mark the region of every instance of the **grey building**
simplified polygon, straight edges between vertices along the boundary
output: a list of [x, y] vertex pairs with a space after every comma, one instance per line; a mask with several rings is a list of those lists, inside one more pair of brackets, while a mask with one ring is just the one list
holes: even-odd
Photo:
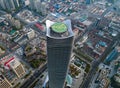
[[35, 9], [34, 0], [29, 0], [30, 4], [29, 6], [33, 11]]
[[5, 10], [9, 11], [13, 11], [14, 10], [20, 6], [19, 4], [19, 0], [0, 0], [0, 7]]
[[6, 0], [0, 0], [0, 8], [5, 9], [6, 9], [6, 7], [4, 1]]
[[69, 20], [64, 21], [60, 23], [54, 22], [48, 20], [46, 21], [47, 31], [47, 53], [48, 59], [47, 57], [48, 63], [48, 67], [49, 83], [49, 88], [64, 88], [65, 80], [68, 69], [68, 67], [71, 55], [72, 48], [74, 35], [72, 30], [71, 27], [71, 21]]
[[20, 5], [20, 0], [13, 0], [15, 7], [16, 8], [18, 8]]

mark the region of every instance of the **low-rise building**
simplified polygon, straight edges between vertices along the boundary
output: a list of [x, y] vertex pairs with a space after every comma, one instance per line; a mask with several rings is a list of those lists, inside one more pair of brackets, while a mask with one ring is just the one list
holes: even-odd
[[10, 82], [1, 74], [0, 75], [0, 88], [11, 88], [12, 86]]
[[2, 67], [6, 68], [4, 69], [9, 69], [13, 70], [15, 74], [16, 74], [18, 78], [20, 78], [24, 76], [26, 74], [25, 69], [18, 59], [17, 56], [11, 54], [9, 55], [2, 58], [1, 58], [0, 62], [2, 63], [0, 63]]

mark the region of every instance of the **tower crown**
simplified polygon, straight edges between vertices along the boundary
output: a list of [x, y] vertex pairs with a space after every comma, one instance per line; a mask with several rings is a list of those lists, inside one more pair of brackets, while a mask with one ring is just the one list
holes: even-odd
[[74, 35], [71, 27], [71, 21], [70, 20], [66, 20], [62, 22], [55, 22], [48, 20], [46, 21], [47, 29], [47, 36], [55, 39], [62, 39], [66, 38], [71, 37]]
[[59, 33], [63, 33], [67, 31], [67, 27], [64, 23], [58, 22], [57, 22], [51, 26], [51, 28], [54, 32]]

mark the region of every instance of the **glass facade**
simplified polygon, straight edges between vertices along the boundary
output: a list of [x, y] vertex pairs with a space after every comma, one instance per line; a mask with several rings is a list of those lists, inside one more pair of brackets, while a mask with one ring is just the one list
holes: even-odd
[[[64, 88], [64, 85], [66, 77], [67, 72], [70, 59], [72, 49], [73, 41], [73, 34], [72, 36], [70, 35], [69, 34], [67, 38], [66, 36], [61, 38], [59, 36], [59, 38], [48, 36], [47, 37], [47, 53], [48, 59], [47, 57], [48, 63], [48, 67], [49, 83], [49, 87], [52, 88]], [[69, 32], [69, 29], [68, 30]]]

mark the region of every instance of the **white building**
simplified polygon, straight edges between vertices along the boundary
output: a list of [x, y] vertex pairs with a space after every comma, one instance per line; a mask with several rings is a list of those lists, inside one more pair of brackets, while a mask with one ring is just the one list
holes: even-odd
[[33, 39], [35, 36], [35, 31], [33, 29], [29, 29], [31, 30], [27, 33], [27, 35], [29, 39]]

